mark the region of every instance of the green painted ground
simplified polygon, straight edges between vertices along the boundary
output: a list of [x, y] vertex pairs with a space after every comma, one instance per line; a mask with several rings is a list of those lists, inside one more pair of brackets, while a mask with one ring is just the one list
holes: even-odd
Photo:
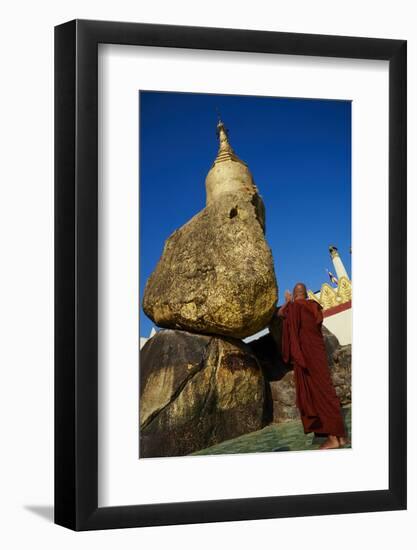
[[[204, 455], [229, 454], [259, 452], [284, 451], [311, 450], [316, 450], [325, 438], [314, 438], [314, 434], [304, 434], [301, 422], [297, 420], [277, 425], [272, 424], [258, 431], [241, 436], [193, 453], [193, 455]], [[343, 409], [345, 421], [349, 436], [349, 442], [351, 435], [351, 408], [348, 406]], [[349, 443], [345, 448], [351, 447]]]

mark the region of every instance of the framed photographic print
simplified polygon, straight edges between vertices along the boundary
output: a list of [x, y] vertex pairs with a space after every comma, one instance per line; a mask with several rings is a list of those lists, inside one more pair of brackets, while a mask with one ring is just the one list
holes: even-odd
[[76, 20], [55, 28], [55, 523], [76, 530], [117, 528], [406, 509], [406, 41], [399, 40]]

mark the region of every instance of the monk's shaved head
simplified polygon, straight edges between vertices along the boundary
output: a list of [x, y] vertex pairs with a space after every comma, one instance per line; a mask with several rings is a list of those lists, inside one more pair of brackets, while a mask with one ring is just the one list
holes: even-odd
[[294, 299], [301, 298], [307, 298], [307, 291], [306, 286], [303, 282], [298, 282], [294, 287], [293, 291], [293, 295]]

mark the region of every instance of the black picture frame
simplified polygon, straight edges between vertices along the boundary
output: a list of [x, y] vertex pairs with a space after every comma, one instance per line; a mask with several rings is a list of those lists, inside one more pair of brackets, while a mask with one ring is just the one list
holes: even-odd
[[[258, 31], [80, 20], [74, 20], [55, 27], [55, 523], [76, 530], [86, 530], [349, 513], [406, 509], [406, 202], [406, 41], [400, 40], [316, 35]], [[382, 60], [389, 61], [389, 404], [389, 489], [325, 494], [317, 494], [105, 507], [98, 507], [98, 352], [97, 348], [98, 318], [98, 45], [103, 43], [331, 57]]]

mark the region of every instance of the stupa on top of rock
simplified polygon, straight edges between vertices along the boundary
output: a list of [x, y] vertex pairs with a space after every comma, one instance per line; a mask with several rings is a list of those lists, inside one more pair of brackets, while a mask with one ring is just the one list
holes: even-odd
[[[246, 163], [237, 157], [228, 139], [228, 132], [223, 122], [220, 119], [217, 126], [217, 133], [219, 140], [219, 148], [217, 156], [206, 178], [206, 205], [208, 206], [221, 197], [226, 198], [229, 194], [241, 193], [259, 197], [259, 202], [263, 204], [251, 173]], [[262, 214], [262, 222], [264, 223], [264, 211]]]
[[267, 326], [274, 312], [278, 297], [278, 292], [271, 250], [265, 239], [265, 208], [248, 166], [233, 152], [224, 123], [219, 121], [217, 127], [219, 150], [216, 158], [206, 177], [206, 207], [168, 237], [158, 264], [146, 283], [142, 304], [144, 312], [160, 327], [183, 330], [192, 332], [244, 338]]

